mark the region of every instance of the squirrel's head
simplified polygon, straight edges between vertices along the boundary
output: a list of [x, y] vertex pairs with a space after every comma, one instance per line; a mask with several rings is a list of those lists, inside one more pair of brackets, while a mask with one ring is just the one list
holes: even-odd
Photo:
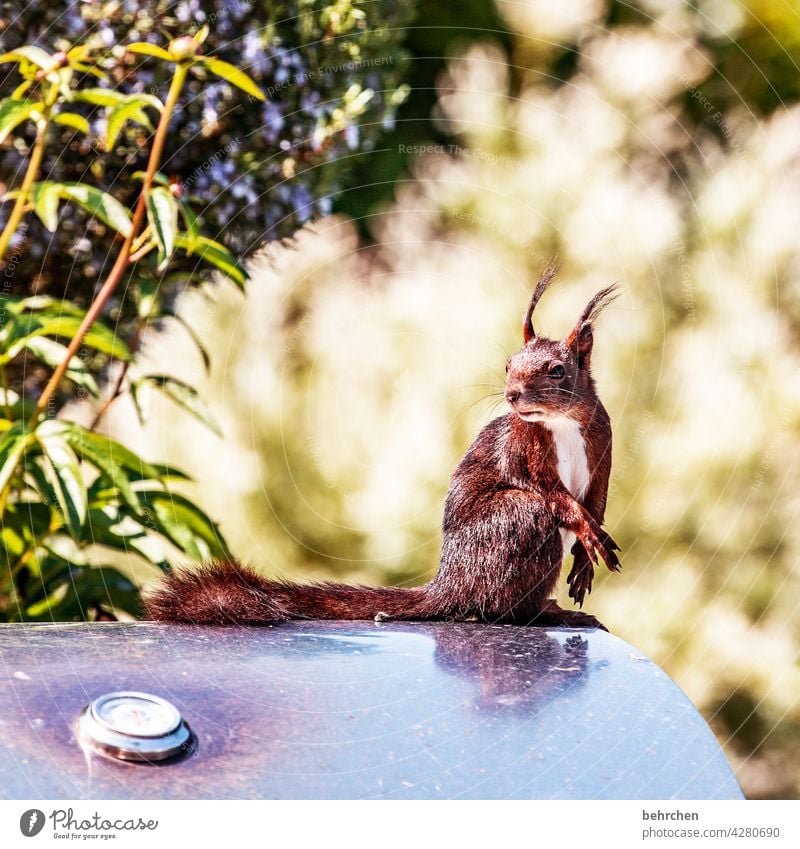
[[592, 298], [582, 312], [570, 334], [564, 340], [552, 340], [535, 334], [532, 322], [532, 316], [539, 299], [555, 276], [558, 267], [550, 262], [540, 277], [525, 315], [523, 325], [524, 346], [507, 361], [505, 396], [515, 413], [525, 421], [543, 421], [552, 416], [569, 416], [576, 406], [594, 402], [595, 394], [590, 368], [593, 339], [593, 323], [602, 309], [615, 299], [618, 293], [615, 284], [603, 289]]

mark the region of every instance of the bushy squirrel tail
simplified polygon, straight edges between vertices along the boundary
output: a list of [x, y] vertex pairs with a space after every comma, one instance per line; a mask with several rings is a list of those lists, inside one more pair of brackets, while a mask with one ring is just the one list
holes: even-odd
[[214, 625], [237, 624], [258, 624], [297, 619], [361, 620], [380, 618], [397, 619], [425, 619], [426, 588], [380, 588], [330, 583], [291, 583], [266, 579], [248, 567], [233, 561], [219, 561], [188, 569], [174, 570], [167, 574], [157, 588], [144, 598], [147, 618], [158, 621]]

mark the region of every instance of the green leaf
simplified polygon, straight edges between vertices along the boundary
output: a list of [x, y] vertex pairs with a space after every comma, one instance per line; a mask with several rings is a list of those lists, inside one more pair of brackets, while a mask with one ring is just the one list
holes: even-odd
[[[159, 171], [156, 171], [152, 179], [152, 183], [169, 187], [170, 182], [166, 175]], [[146, 176], [146, 172], [140, 170], [135, 172], [130, 176], [134, 179], [143, 182]]]
[[188, 238], [195, 243], [200, 235], [200, 229], [198, 216], [196, 215], [187, 202], [183, 201], [180, 204], [180, 210], [186, 226]]
[[[136, 513], [141, 511], [141, 503], [131, 485], [127, 471], [118, 461], [120, 444], [109, 438], [92, 432], [74, 423], [68, 423], [64, 430], [64, 437], [82, 460], [92, 465], [118, 492], [124, 502]], [[143, 468], [148, 465], [141, 461]]]
[[0, 437], [0, 493], [4, 492], [12, 479], [19, 463], [25, 452], [34, 440], [33, 434], [26, 432], [23, 422], [16, 422]]
[[24, 526], [20, 526], [10, 521], [9, 510], [7, 509], [4, 514], [2, 523], [0, 526], [0, 550], [2, 550], [2, 558], [0, 561], [5, 567], [10, 567], [13, 561], [21, 557], [29, 547], [29, 542], [24, 533]]
[[194, 559], [204, 560], [229, 557], [226, 544], [216, 524], [212, 522], [206, 514], [185, 497], [177, 494], [161, 491], [140, 492], [140, 497], [151, 511], [152, 518], [159, 530], [179, 548]]
[[142, 611], [141, 599], [138, 590], [128, 577], [112, 566], [93, 566], [73, 571], [67, 592], [61, 602], [53, 612], [53, 617], [60, 621], [78, 619], [86, 619], [88, 608], [98, 605], [124, 611], [133, 615], [140, 615]]
[[0, 546], [5, 548], [6, 556], [10, 555], [14, 558], [18, 558], [35, 545], [37, 537], [43, 537], [49, 532], [51, 515], [49, 507], [38, 501], [20, 501], [7, 504], [0, 525]]
[[59, 528], [63, 526], [63, 512], [59, 504], [55, 488], [46, 474], [40, 452], [31, 451], [21, 460], [21, 470], [26, 483], [34, 490], [36, 495], [48, 510], [48, 529], [55, 527]]
[[91, 57], [92, 49], [88, 44], [76, 44], [67, 51], [67, 57], [70, 63], [77, 62], [84, 62], [89, 61]]
[[51, 55], [41, 48], [34, 46], [22, 46], [0, 56], [0, 63], [27, 61], [43, 69], [47, 69], [51, 67], [53, 63]]
[[70, 127], [85, 134], [89, 134], [90, 128], [89, 121], [81, 115], [70, 112], [60, 112], [53, 117], [53, 121], [59, 124]]
[[146, 197], [147, 216], [158, 247], [158, 270], [163, 271], [167, 266], [175, 248], [175, 240], [178, 230], [178, 203], [169, 189], [161, 186], [157, 186], [150, 189]]
[[[166, 464], [148, 462], [146, 466], [147, 475], [133, 470], [129, 470], [128, 477], [136, 489], [141, 490], [159, 488], [166, 489], [165, 482], [170, 481], [178, 481], [189, 482], [193, 479], [179, 468]], [[99, 479], [92, 484], [89, 490], [90, 501], [93, 506], [105, 505], [112, 502], [115, 496], [104, 480]]]
[[211, 362], [209, 353], [202, 341], [190, 324], [179, 314], [169, 309], [165, 309], [162, 313], [180, 323], [192, 340], [201, 356], [205, 369], [206, 373], [210, 372]]
[[66, 315], [72, 315], [81, 318], [85, 315], [85, 311], [71, 302], [44, 295], [34, 295], [19, 299], [12, 303], [10, 298], [7, 307], [10, 311], [17, 315], [27, 312], [45, 312], [59, 316]]
[[32, 87], [34, 80], [25, 80], [11, 93], [11, 99], [17, 100], [18, 99], [22, 99], [24, 94]]
[[162, 59], [171, 62], [175, 61], [165, 49], [145, 42], [136, 42], [125, 46], [127, 51], [137, 54], [146, 55]]
[[[0, 357], [0, 363], [10, 360], [26, 347], [30, 339], [39, 336], [47, 336], [71, 338], [76, 334], [82, 322], [82, 312], [58, 315], [54, 309], [19, 315], [4, 328], [3, 343], [5, 351]], [[105, 325], [97, 320], [87, 332], [84, 338], [84, 344], [102, 353], [125, 362], [130, 361], [132, 355], [127, 344]]]
[[209, 71], [244, 91], [248, 94], [260, 100], [266, 99], [264, 94], [251, 77], [232, 64], [218, 59], [201, 57], [200, 60]]
[[173, 377], [165, 375], [145, 375], [141, 380], [153, 385], [182, 407], [193, 416], [204, 424], [216, 434], [222, 437], [222, 431], [195, 389], [189, 385]]
[[[23, 346], [36, 357], [51, 367], [56, 368], [63, 360], [67, 352], [66, 346], [44, 336], [36, 336], [29, 338]], [[73, 356], [70, 361], [66, 374], [67, 378], [77, 385], [83, 387], [95, 397], [100, 397], [100, 391], [92, 374], [78, 356]]]
[[123, 611], [133, 616], [141, 616], [143, 609], [140, 593], [131, 580], [116, 568], [109, 566], [94, 566], [80, 572], [73, 580], [73, 591], [78, 599], [90, 604], [100, 604], [118, 611]]
[[88, 500], [86, 490], [80, 471], [78, 459], [64, 437], [64, 426], [62, 422], [47, 419], [36, 428], [36, 437], [44, 453], [44, 468], [46, 476], [53, 487], [67, 528], [73, 537], [77, 538], [86, 519], [88, 508]]
[[156, 96], [144, 94], [127, 95], [124, 100], [112, 109], [108, 116], [105, 146], [107, 150], [113, 150], [119, 134], [125, 123], [132, 121], [143, 126], [150, 132], [153, 128], [144, 110], [147, 106], [153, 108], [160, 112], [164, 109], [162, 103]]
[[60, 621], [85, 620], [91, 607], [101, 605], [134, 614], [141, 612], [140, 596], [133, 582], [119, 570], [110, 566], [76, 566], [57, 554], [48, 553], [42, 566], [43, 583], [46, 587], [46, 593], [42, 598], [40, 593], [33, 594], [33, 599], [28, 599], [24, 619]]
[[27, 99], [20, 100], [9, 98], [0, 101], [0, 143], [4, 142], [11, 132], [20, 124], [31, 117], [31, 113], [37, 111], [41, 106], [38, 101]]
[[125, 123], [131, 121], [144, 127], [151, 132], [153, 128], [147, 116], [138, 105], [132, 104], [122, 104], [111, 112], [108, 118], [105, 145], [105, 151], [113, 151], [119, 134]]
[[[105, 224], [116, 230], [123, 236], [127, 236], [131, 226], [130, 215], [127, 209], [112, 196], [94, 187], [78, 183], [59, 183], [45, 181], [34, 184], [33, 192], [45, 193], [48, 197], [48, 203], [52, 204], [49, 195], [58, 192], [59, 198], [74, 202]], [[53, 221], [51, 216], [47, 221], [43, 220], [46, 226]]]
[[35, 183], [32, 189], [32, 196], [34, 211], [49, 232], [55, 232], [58, 224], [58, 207], [61, 196], [61, 186], [57, 183]]
[[160, 475], [159, 466], [150, 463], [122, 444], [106, 436], [82, 428], [81, 438], [87, 445], [94, 446], [93, 450], [97, 452], [108, 452], [115, 462], [127, 472], [130, 480], [159, 480]]
[[175, 242], [177, 247], [187, 252], [190, 256], [195, 255], [222, 271], [243, 289], [248, 275], [246, 271], [239, 263], [235, 256], [225, 247], [219, 243], [202, 236], [193, 239], [184, 233], [178, 233]]
[[145, 320], [158, 317], [160, 281], [143, 277], [136, 280], [135, 294], [137, 309], [137, 314], [140, 319]]
[[[173, 480], [178, 481], [192, 481], [191, 477], [181, 470], [168, 464], [156, 463], [151, 463], [150, 466], [156, 470], [158, 480], [161, 481]], [[137, 480], [132, 474], [132, 479]]]
[[131, 398], [140, 424], [143, 428], [149, 419], [150, 409], [151, 409], [152, 385], [141, 379], [134, 379], [130, 383]]
[[122, 93], [112, 89], [96, 88], [88, 88], [76, 91], [72, 93], [71, 100], [85, 102], [98, 106], [107, 107], [113, 107], [123, 102], [127, 99], [128, 95]]
[[147, 533], [144, 528], [129, 517], [122, 515], [116, 507], [112, 505], [98, 509], [90, 509], [82, 540], [93, 545], [99, 545], [129, 554], [134, 553], [163, 569], [168, 568], [163, 544], [156, 535]]
[[64, 436], [75, 449], [89, 462], [109, 478], [112, 483], [119, 488], [124, 500], [132, 509], [137, 510], [141, 505], [139, 500], [130, 488], [130, 480], [158, 480], [161, 467], [152, 465], [119, 442], [107, 436], [91, 431], [71, 422], [66, 422]]
[[53, 612], [64, 599], [69, 589], [68, 583], [61, 583], [43, 599], [26, 607], [24, 618], [30, 620], [50, 620], [55, 621], [56, 617]]
[[92, 186], [88, 186], [80, 183], [61, 184], [63, 197], [76, 203], [93, 216], [114, 229], [124, 237], [128, 236], [131, 226], [130, 214], [127, 209], [112, 196]]
[[107, 79], [108, 75], [94, 66], [76, 62], [70, 64], [70, 69], [85, 73], [90, 74], [101, 80]]

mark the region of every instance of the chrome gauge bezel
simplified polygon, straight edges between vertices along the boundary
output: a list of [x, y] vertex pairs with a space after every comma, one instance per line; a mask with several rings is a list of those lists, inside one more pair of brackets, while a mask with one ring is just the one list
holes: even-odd
[[[107, 757], [119, 760], [142, 762], [155, 762], [177, 757], [192, 750], [192, 732], [176, 707], [170, 702], [158, 696], [138, 691], [115, 691], [100, 696], [84, 708], [78, 720], [78, 736], [81, 743], [94, 751]], [[113, 701], [134, 704], [136, 709], [146, 711], [155, 709], [168, 720], [153, 732], [132, 733], [129, 728], [115, 727], [113, 720], [103, 711]]]

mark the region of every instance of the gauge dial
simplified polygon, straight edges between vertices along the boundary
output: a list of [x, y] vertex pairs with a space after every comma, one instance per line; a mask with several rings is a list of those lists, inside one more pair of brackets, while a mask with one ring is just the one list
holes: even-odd
[[179, 713], [173, 705], [161, 698], [141, 693], [125, 692], [108, 695], [96, 700], [92, 707], [96, 718], [117, 733], [145, 737], [157, 737], [171, 733], [180, 724], [181, 718]]

